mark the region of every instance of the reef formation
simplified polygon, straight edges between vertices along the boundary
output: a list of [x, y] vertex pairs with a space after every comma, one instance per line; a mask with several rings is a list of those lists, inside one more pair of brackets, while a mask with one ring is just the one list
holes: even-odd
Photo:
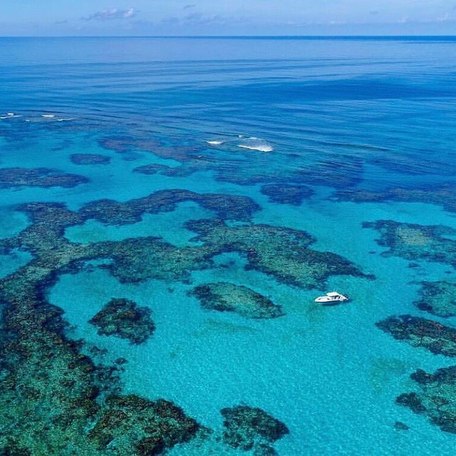
[[97, 154], [84, 154], [80, 153], [78, 154], [72, 154], [70, 157], [71, 162], [78, 165], [98, 165], [100, 164], [105, 165], [110, 163], [111, 159], [109, 156]]
[[427, 226], [414, 224], [401, 223], [389, 220], [382, 220], [374, 222], [368, 222], [363, 224], [363, 228], [372, 228], [378, 230], [381, 236], [377, 243], [382, 246], [388, 247], [389, 251], [385, 252], [384, 255], [392, 255], [401, 257], [412, 261], [423, 260], [449, 264], [456, 267], [456, 241], [446, 236], [452, 236], [456, 235], [456, 230], [449, 227], [438, 225]]
[[415, 347], [421, 347], [426, 349], [435, 354], [439, 354], [451, 357], [456, 357], [456, 329], [442, 324], [435, 321], [409, 315], [403, 315], [398, 317], [390, 317], [377, 323], [378, 327], [385, 332], [391, 334], [396, 340], [401, 340]]
[[414, 303], [418, 308], [438, 316], [446, 318], [456, 316], [456, 283], [452, 282], [440, 281], [438, 282], [422, 282], [422, 286], [419, 299]]
[[456, 434], [456, 366], [438, 369], [434, 374], [427, 373], [423, 370], [419, 369], [410, 376], [419, 390], [414, 392], [404, 393], [397, 397], [396, 402], [411, 409], [415, 413], [424, 415], [428, 417], [432, 423], [438, 426], [444, 431]]
[[172, 177], [185, 177], [198, 172], [207, 171], [211, 172], [217, 181], [234, 183], [240, 185], [273, 184], [286, 186], [290, 184], [298, 186], [309, 185], [326, 186], [338, 189], [350, 188], [360, 183], [362, 179], [363, 160], [347, 153], [333, 154], [331, 160], [324, 160], [316, 162], [310, 170], [308, 162], [297, 154], [289, 154], [288, 159], [294, 165], [285, 173], [280, 158], [275, 159], [268, 154], [249, 154], [248, 167], [243, 167], [243, 172], [239, 173], [239, 166], [245, 164], [241, 151], [237, 151], [236, 159], [231, 155], [229, 160], [214, 160], [214, 151], [209, 147], [204, 147], [200, 144], [179, 145], [165, 144], [153, 139], [142, 139], [141, 135], [136, 136], [127, 135], [123, 136], [107, 136], [99, 141], [99, 145], [104, 148], [122, 154], [139, 151], [153, 154], [162, 159], [171, 159], [180, 165], [163, 169], [160, 173]]
[[289, 433], [289, 431], [286, 425], [263, 410], [259, 408], [243, 405], [239, 405], [234, 407], [221, 409], [221, 413], [224, 419], [224, 427], [223, 440], [227, 445], [244, 451], [248, 451], [254, 449], [255, 454], [275, 454], [275, 450], [270, 445], [276, 441]]
[[226, 282], [216, 282], [203, 284], [196, 287], [190, 293], [199, 299], [203, 308], [223, 312], [233, 312], [247, 318], [262, 319], [276, 318], [284, 315], [280, 306], [274, 304], [271, 300], [247, 287]]
[[[123, 282], [136, 282], [151, 278], [169, 281], [189, 281], [194, 270], [214, 267], [213, 257], [225, 252], [238, 252], [248, 258], [248, 267], [262, 271], [285, 283], [306, 288], [316, 286], [333, 274], [350, 274], [366, 277], [357, 267], [344, 258], [329, 252], [318, 252], [308, 248], [314, 239], [306, 233], [281, 227], [251, 224], [250, 217], [259, 207], [247, 197], [229, 195], [200, 194], [184, 190], [169, 190], [152, 194], [146, 197], [121, 203], [111, 200], [94, 201], [73, 212], [60, 203], [26, 203], [15, 208], [28, 216], [29, 225], [15, 236], [0, 240], [0, 250], [7, 254], [16, 249], [29, 252], [31, 261], [0, 281], [0, 301], [3, 307], [0, 341], [1, 360], [0, 373], [0, 453], [36, 455], [49, 454], [127, 454], [137, 455], [156, 454], [178, 443], [186, 441], [196, 435], [199, 425], [174, 404], [161, 400], [152, 401], [134, 395], [122, 396], [118, 373], [121, 365], [104, 368], [82, 353], [83, 344], [69, 339], [61, 309], [48, 303], [47, 294], [61, 274], [76, 273], [93, 260], [103, 260], [101, 265]], [[139, 221], [144, 213], [171, 211], [182, 201], [192, 201], [213, 212], [217, 219], [188, 222], [188, 228], [194, 230], [198, 244], [186, 247], [176, 247], [157, 237], [148, 237], [83, 244], [70, 242], [64, 235], [68, 227], [81, 224], [91, 218], [110, 224], [127, 224]], [[108, 333], [113, 331], [103, 324], [113, 323], [118, 336], [131, 338], [138, 313], [145, 316], [141, 309], [127, 303], [128, 325], [123, 326], [124, 308], [118, 312], [117, 305], [108, 306], [95, 319]], [[256, 454], [272, 454], [266, 446], [274, 438], [263, 435], [254, 438]], [[226, 419], [244, 414], [244, 422], [255, 416], [267, 427], [268, 418], [242, 409], [226, 413]], [[272, 422], [269, 436], [279, 434], [284, 430], [278, 423]], [[141, 330], [137, 339], [131, 339], [135, 344], [144, 341], [145, 333]], [[234, 442], [236, 432], [227, 430], [227, 441]], [[150, 334], [153, 323], [148, 317], [144, 326]], [[254, 302], [259, 297], [242, 289]]]
[[250, 220], [252, 214], [261, 208], [249, 198], [243, 196], [218, 194], [199, 194], [191, 191], [174, 189], [158, 191], [148, 196], [124, 202], [106, 199], [92, 202], [84, 206], [80, 212], [80, 216], [85, 220], [94, 219], [106, 224], [115, 225], [124, 225], [138, 222], [144, 214], [156, 214], [162, 212], [173, 212], [179, 203], [186, 202], [194, 202], [204, 208], [212, 211], [221, 219], [244, 221]]
[[[122, 442], [128, 439], [135, 443], [137, 435], [155, 439], [158, 431], [163, 433], [163, 446], [173, 445], [194, 435], [198, 427], [197, 423], [187, 418], [184, 413], [169, 403], [163, 407], [161, 403], [132, 396], [125, 397], [119, 394], [119, 386], [114, 368], [107, 369], [97, 365], [88, 357], [81, 353], [81, 344], [68, 338], [65, 331], [66, 325], [60, 309], [49, 304], [45, 293], [55, 282], [60, 273], [77, 271], [82, 261], [93, 256], [89, 246], [80, 246], [68, 243], [63, 236], [65, 226], [78, 220], [76, 214], [57, 204], [28, 204], [21, 207], [31, 218], [31, 225], [14, 238], [2, 240], [2, 247], [7, 250], [14, 244], [32, 252], [33, 258], [27, 265], [0, 281], [0, 300], [3, 304], [2, 333], [0, 348], [2, 362], [0, 380], [0, 451], [4, 454], [40, 455], [45, 454], [124, 454], [116, 449], [117, 441], [105, 448], [89, 429], [100, 429], [100, 420], [112, 435], [117, 435], [127, 412], [132, 414], [129, 419], [136, 420], [137, 427], [123, 434]], [[127, 400], [141, 401], [142, 407], [123, 412], [113, 400], [117, 397]], [[145, 406], [155, 415], [156, 428], [150, 427], [150, 420], [141, 419]], [[132, 445], [128, 454], [142, 454], [138, 446]], [[170, 427], [169, 412], [175, 416]], [[115, 418], [105, 423], [106, 414]]]
[[151, 317], [151, 310], [146, 307], [140, 307], [133, 301], [122, 298], [112, 298], [89, 322], [98, 328], [98, 334], [108, 336], [113, 335], [124, 339], [128, 339], [132, 344], [140, 344], [145, 342], [153, 333], [155, 329], [154, 323]]
[[261, 193], [268, 196], [270, 202], [293, 205], [297, 206], [301, 205], [304, 200], [310, 197], [314, 194], [313, 190], [306, 186], [294, 184], [266, 184], [261, 187]]
[[206, 219], [204, 220], [190, 221], [185, 226], [190, 230], [199, 234], [194, 240], [217, 249], [218, 253], [229, 252], [237, 252], [245, 255], [248, 262], [246, 268], [256, 270], [272, 276], [277, 280], [288, 285], [309, 289], [319, 287], [330, 275], [348, 275], [371, 278], [363, 273], [353, 264], [339, 255], [329, 252], [321, 252], [309, 249], [314, 240], [308, 233], [292, 229], [261, 224], [250, 225], [229, 226], [221, 220]]
[[414, 304], [420, 309], [435, 315], [446, 318], [456, 316], [456, 283], [452, 282], [441, 281], [441, 282], [421, 282], [420, 298]]
[[133, 171], [134, 172], [142, 174], [151, 175], [157, 174], [168, 169], [169, 169], [169, 167], [165, 165], [157, 164], [148, 164], [150, 165], [145, 165], [138, 167], [134, 168]]
[[44, 187], [42, 188], [59, 187], [70, 188], [85, 183], [89, 182], [89, 179], [83, 176], [63, 172], [55, 169], [45, 168], [2, 168], [0, 171], [0, 188], [27, 187]]
[[341, 190], [337, 192], [336, 196], [337, 200], [357, 202], [382, 202], [391, 201], [415, 203], [425, 203], [437, 205], [442, 207], [449, 212], [456, 212], [456, 188], [454, 184], [443, 184], [426, 188], [405, 188], [397, 187], [387, 189], [381, 192], [376, 192], [365, 190]]
[[145, 456], [162, 454], [165, 449], [172, 447], [176, 444], [185, 442], [193, 438], [201, 428], [196, 421], [186, 416], [183, 411], [172, 403], [164, 400], [151, 401], [133, 395], [123, 396], [112, 395], [106, 401], [106, 407], [93, 428], [89, 431], [89, 438], [93, 440], [98, 450], [116, 449], [114, 453], [119, 455], [136, 454], [140, 456]]

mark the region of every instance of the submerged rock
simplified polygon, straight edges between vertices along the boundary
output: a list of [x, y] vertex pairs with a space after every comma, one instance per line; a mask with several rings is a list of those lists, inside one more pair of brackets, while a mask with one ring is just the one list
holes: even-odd
[[140, 307], [133, 301], [121, 298], [114, 298], [106, 304], [89, 322], [98, 328], [98, 334], [108, 336], [113, 335], [121, 338], [128, 339], [131, 343], [140, 344], [146, 341], [154, 332], [155, 326], [151, 317], [151, 310], [145, 307]]
[[269, 196], [269, 201], [281, 204], [287, 204], [299, 206], [306, 199], [310, 197], [314, 194], [313, 190], [306, 186], [294, 184], [283, 184], [279, 183], [277, 184], [266, 184], [261, 187], [261, 193], [265, 195]]
[[86, 165], [109, 164], [112, 159], [108, 156], [97, 154], [72, 154], [70, 157], [72, 163], [79, 165]]
[[192, 290], [191, 294], [195, 296], [200, 300], [202, 307], [211, 310], [233, 312], [248, 318], [261, 319], [276, 318], [284, 315], [280, 306], [276, 305], [269, 299], [247, 287], [225, 282], [217, 282], [215, 283], [209, 283], [198, 286]]
[[456, 329], [441, 324], [435, 321], [409, 315], [404, 315], [397, 317], [390, 317], [375, 324], [383, 331], [390, 334], [396, 339], [401, 340], [415, 347], [420, 347], [425, 348], [435, 354], [439, 354], [451, 357], [456, 357]]
[[441, 317], [452, 317], [456, 315], [456, 283], [442, 281], [440, 282], [424, 282], [423, 281], [419, 300], [414, 303], [420, 309]]
[[89, 179], [83, 176], [63, 172], [58, 170], [46, 168], [2, 168], [0, 171], [0, 188], [25, 187], [41, 187], [45, 188], [54, 187], [59, 187], [70, 188], [85, 183], [89, 182]]
[[432, 423], [438, 426], [444, 431], [456, 434], [456, 366], [452, 366], [446, 368], [438, 369], [434, 374], [430, 374], [420, 369], [412, 374], [411, 378], [415, 383], [419, 390], [415, 392], [401, 394], [395, 401], [399, 404], [408, 407], [415, 413], [424, 415], [428, 417]]
[[[267, 454], [265, 446], [269, 448], [268, 444], [272, 443], [289, 433], [289, 431], [286, 425], [263, 410], [259, 408], [241, 405], [231, 408], [225, 408], [220, 411], [224, 419], [224, 426], [223, 441], [231, 447], [246, 451], [253, 449], [255, 447], [256, 454]], [[264, 453], [260, 453], [261, 449]]]

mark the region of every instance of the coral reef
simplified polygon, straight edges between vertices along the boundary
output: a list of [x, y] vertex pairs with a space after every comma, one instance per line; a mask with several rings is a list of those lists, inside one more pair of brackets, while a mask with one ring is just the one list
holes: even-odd
[[197, 286], [191, 291], [191, 295], [196, 296], [200, 301], [203, 308], [211, 310], [233, 312], [248, 318], [261, 319], [275, 318], [284, 315], [280, 306], [276, 305], [269, 299], [247, 287], [225, 282], [217, 282], [215, 283], [209, 283]]
[[276, 450], [272, 447], [268, 445], [264, 444], [259, 444], [254, 448], [253, 452], [253, 456], [278, 456], [278, 454]]
[[[172, 190], [153, 194], [148, 197], [121, 203], [107, 200], [88, 204], [75, 213], [59, 203], [26, 203], [15, 208], [27, 214], [30, 224], [16, 236], [0, 240], [0, 251], [7, 253], [15, 249], [21, 249], [31, 254], [31, 260], [14, 273], [0, 280], [0, 301], [3, 307], [0, 346], [1, 369], [0, 376], [0, 453], [40, 455], [45, 454], [73, 454], [95, 455], [122, 454], [142, 455], [158, 453], [195, 435], [199, 425], [172, 404], [161, 400], [151, 401], [134, 396], [122, 396], [117, 372], [121, 364], [108, 368], [97, 365], [81, 352], [81, 344], [68, 338], [61, 309], [50, 305], [46, 297], [49, 289], [62, 273], [76, 273], [90, 260], [105, 260], [99, 267], [106, 267], [122, 281], [136, 281], [151, 277], [167, 280], [189, 280], [191, 270], [213, 267], [212, 258], [225, 251], [235, 251], [247, 255], [249, 266], [263, 271], [285, 282], [306, 287], [312, 286], [333, 274], [363, 275], [354, 265], [337, 255], [308, 249], [313, 240], [308, 234], [290, 229], [263, 225], [247, 225], [238, 223], [247, 219], [259, 207], [248, 198], [213, 194], [203, 195], [183, 190]], [[217, 216], [230, 218], [236, 222], [230, 226], [219, 220], [191, 222], [191, 226], [199, 235], [200, 244], [191, 247], [179, 248], [153, 237], [87, 244], [74, 244], [64, 237], [66, 227], [84, 223], [90, 217], [110, 223], [131, 223], [148, 211], [170, 211], [179, 201], [194, 201], [215, 212]], [[267, 452], [258, 446], [274, 440], [273, 435], [281, 433], [279, 424], [270, 424], [267, 438], [259, 431], [257, 451]], [[258, 422], [269, 421], [260, 414]]]
[[146, 165], [138, 167], [132, 170], [135, 171], [133, 172], [149, 175], [153, 175], [169, 169], [169, 167], [164, 165], [158, 164], [148, 164], [150, 165]]
[[[28, 203], [18, 208], [28, 214], [31, 224], [14, 238], [1, 240], [1, 248], [7, 251], [19, 247], [31, 252], [34, 258], [21, 269], [0, 281], [0, 300], [4, 305], [2, 320], [4, 337], [0, 341], [2, 372], [0, 376], [0, 421], [2, 428], [0, 435], [0, 450], [9, 454], [29, 451], [29, 455], [54, 454], [64, 454], [70, 444], [74, 453], [90, 455], [103, 454], [122, 454], [109, 449], [101, 449], [95, 435], [89, 435], [87, 430], [106, 416], [112, 408], [105, 399], [118, 391], [119, 385], [113, 375], [105, 375], [106, 370], [94, 364], [90, 358], [81, 354], [79, 344], [67, 338], [61, 310], [49, 304], [46, 298], [46, 290], [53, 285], [59, 274], [66, 272], [76, 272], [84, 261], [97, 258], [113, 258], [115, 244], [85, 245], [72, 244], [64, 238], [65, 227], [84, 221], [79, 214], [67, 210], [64, 205], [52, 203]], [[148, 408], [153, 407], [158, 415], [156, 428], [152, 428], [150, 419], [140, 418], [145, 411], [130, 407], [131, 419], [137, 419], [136, 429], [123, 430], [124, 438], [135, 442], [138, 435], [156, 440], [158, 434], [162, 435], [162, 448], [187, 439], [193, 435], [196, 426], [178, 408], [172, 408], [174, 432], [169, 421], [160, 419], [162, 407], [159, 402], [147, 402]], [[146, 440], [128, 450], [129, 454], [142, 454], [152, 448], [152, 441]], [[112, 424], [112, 435], [118, 435], [117, 427], [123, 424], [118, 422]], [[137, 401], [144, 400], [132, 396]], [[165, 408], [170, 409], [169, 403]]]
[[398, 431], [408, 431], [410, 429], [409, 426], [404, 423], [400, 421], [396, 421], [394, 424], [394, 429]]
[[417, 176], [434, 174], [440, 176], [454, 176], [456, 173], [456, 167], [450, 160], [442, 160], [442, 157], [435, 154], [427, 156], [422, 156], [417, 161], [415, 152], [409, 153], [401, 153], [401, 154], [393, 153], [376, 155], [370, 158], [369, 161], [372, 165], [377, 166], [389, 171], [393, 171], [396, 175], [397, 173]]
[[115, 454], [123, 455], [132, 454], [143, 456], [162, 454], [165, 449], [173, 446], [178, 443], [186, 442], [195, 436], [200, 427], [196, 421], [186, 416], [183, 411], [172, 403], [164, 400], [151, 401], [132, 395], [126, 396], [110, 396], [106, 401], [106, 406], [89, 434], [89, 438], [94, 441], [99, 450], [115, 449]]
[[92, 246], [92, 251], [101, 257], [113, 257], [113, 263], [107, 267], [120, 282], [136, 282], [153, 278], [161, 280], [173, 281], [177, 280], [188, 281], [190, 277], [190, 272], [194, 270], [206, 269], [212, 266], [211, 257], [218, 252], [211, 249], [194, 247], [178, 248], [163, 241], [159, 238], [136, 238], [114, 243], [101, 243]]
[[237, 151], [239, 160], [214, 160], [214, 153], [210, 148], [202, 147], [201, 144], [183, 145], [164, 144], [152, 139], [142, 139], [142, 135], [136, 136], [115, 136], [103, 138], [99, 143], [103, 148], [120, 153], [139, 151], [147, 153], [152, 153], [158, 157], [178, 161], [180, 166], [169, 168], [161, 172], [167, 176], [176, 177], [188, 176], [196, 172], [207, 171], [212, 172], [216, 180], [222, 182], [228, 182], [240, 185], [272, 184], [281, 185], [296, 185], [301, 187], [305, 184], [327, 186], [338, 189], [345, 189], [357, 185], [362, 180], [363, 160], [351, 154], [342, 153], [337, 155], [333, 154], [331, 160], [318, 161], [310, 167], [308, 161], [297, 155], [290, 154], [289, 158], [293, 165], [288, 172], [284, 173], [283, 164], [281, 159], [262, 154], [249, 155], [248, 166], [242, 166], [242, 172], [239, 172], [240, 163], [245, 164], [241, 151]]
[[84, 154], [80, 153], [78, 154], [72, 154], [70, 157], [71, 162], [78, 165], [86, 165], [109, 164], [112, 159], [108, 156], [97, 154]]
[[223, 440], [227, 445], [241, 450], [248, 451], [255, 448], [256, 454], [265, 454], [265, 447], [286, 435], [289, 431], [286, 425], [266, 412], [259, 408], [242, 405], [229, 408], [225, 408], [220, 411], [224, 419], [224, 427]]
[[415, 413], [425, 415], [434, 424], [438, 426], [444, 431], [456, 434], [456, 366], [438, 369], [434, 374], [430, 374], [420, 369], [413, 373], [411, 377], [419, 388], [418, 392], [403, 393], [395, 400], [399, 404], [408, 407]]
[[381, 330], [392, 335], [395, 339], [404, 341], [415, 347], [421, 347], [426, 349], [435, 354], [439, 354], [451, 357], [456, 357], [456, 329], [444, 325], [435, 321], [409, 315], [404, 315], [397, 317], [390, 317], [376, 324]]
[[172, 212], [178, 203], [191, 201], [201, 205], [203, 208], [214, 211], [217, 216], [223, 219], [244, 220], [249, 220], [252, 214], [260, 209], [258, 205], [248, 197], [234, 195], [212, 194], [200, 194], [186, 190], [179, 190], [165, 190], [156, 192], [148, 196], [123, 203], [112, 200], [102, 200], [91, 202], [82, 208], [81, 215], [86, 219], [95, 219], [107, 224], [126, 224], [139, 222], [144, 213]]
[[0, 188], [25, 187], [41, 187], [45, 188], [54, 187], [61, 187], [70, 188], [85, 183], [89, 182], [89, 179], [83, 176], [72, 174], [62, 172], [58, 170], [46, 168], [35, 168], [31, 169], [21, 168], [2, 168], [0, 171]]
[[336, 198], [340, 200], [358, 202], [383, 202], [387, 201], [410, 202], [416, 202], [433, 204], [441, 206], [446, 210], [450, 212], [456, 212], [456, 186], [453, 184], [441, 184], [443, 185], [434, 186], [427, 188], [389, 188], [382, 192], [376, 192], [364, 190], [341, 190], [336, 193]]
[[283, 204], [287, 204], [299, 206], [306, 199], [312, 196], [314, 192], [308, 187], [302, 185], [290, 184], [266, 184], [261, 187], [261, 193], [268, 196], [270, 201], [276, 203]]
[[415, 302], [416, 307], [441, 317], [452, 317], [456, 315], [456, 283], [441, 281], [439, 282], [422, 282], [422, 287], [420, 291], [420, 296], [419, 300]]
[[140, 307], [133, 301], [121, 298], [112, 298], [89, 322], [98, 328], [98, 334], [107, 336], [114, 335], [121, 338], [127, 339], [134, 344], [140, 344], [144, 342], [151, 336], [155, 329], [155, 326], [151, 317], [151, 310], [145, 307]]
[[456, 241], [444, 236], [455, 236], [456, 230], [451, 228], [439, 225], [427, 226], [403, 223], [387, 220], [380, 220], [380, 221], [364, 223], [362, 227], [375, 229], [380, 232], [381, 238], [377, 241], [379, 245], [387, 247], [391, 249], [383, 255], [392, 255], [399, 256], [411, 261], [422, 260], [445, 263], [456, 266]]
[[340, 256], [330, 252], [320, 252], [312, 250], [308, 247], [314, 242], [312, 237], [304, 232], [288, 228], [265, 225], [248, 225], [229, 227], [222, 220], [205, 220], [191, 221], [186, 224], [187, 228], [199, 234], [195, 239], [201, 242], [206, 246], [214, 248], [220, 253], [225, 252], [238, 252], [246, 255], [248, 262], [247, 268], [254, 269], [273, 276], [279, 281], [286, 284], [306, 288], [319, 287], [330, 275], [349, 275], [367, 277], [354, 265]]

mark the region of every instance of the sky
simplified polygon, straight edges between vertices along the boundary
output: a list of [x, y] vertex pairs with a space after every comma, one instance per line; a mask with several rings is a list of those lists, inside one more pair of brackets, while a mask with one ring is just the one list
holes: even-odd
[[0, 36], [89, 36], [206, 35], [456, 35], [456, 0], [0, 0]]

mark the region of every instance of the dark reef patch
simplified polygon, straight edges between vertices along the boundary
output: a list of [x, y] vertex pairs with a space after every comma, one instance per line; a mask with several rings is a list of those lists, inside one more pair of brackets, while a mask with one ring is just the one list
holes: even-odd
[[456, 173], [456, 166], [449, 160], [441, 160], [441, 157], [435, 155], [431, 157], [421, 156], [418, 161], [416, 157], [416, 153], [403, 153], [403, 151], [399, 154], [395, 153], [387, 154], [377, 154], [369, 159], [370, 164], [380, 167], [391, 172], [415, 176], [434, 174], [440, 176], [454, 176]]
[[122, 283], [131, 283], [153, 278], [160, 280], [174, 281], [178, 280], [183, 281], [189, 281], [191, 271], [210, 268], [213, 264], [211, 258], [218, 252], [208, 248], [189, 247], [183, 248], [178, 248], [157, 238], [147, 237], [149, 238], [136, 238], [114, 243], [101, 243], [93, 247], [93, 252], [97, 252], [102, 257], [113, 257], [113, 263], [108, 267], [113, 275]]
[[112, 200], [101, 200], [92, 202], [83, 207], [80, 214], [86, 219], [95, 219], [106, 224], [126, 224], [135, 223], [141, 220], [142, 215], [146, 213], [153, 214], [161, 212], [170, 212], [175, 210], [177, 204], [190, 201], [198, 204], [204, 208], [212, 211], [219, 217], [223, 219], [241, 220], [249, 220], [254, 212], [258, 211], [260, 208], [254, 201], [247, 197], [235, 195], [213, 194], [200, 194], [186, 190], [174, 190], [165, 190], [156, 192], [148, 196], [123, 203]]
[[198, 286], [192, 290], [190, 294], [198, 298], [203, 308], [223, 312], [234, 312], [247, 318], [262, 319], [276, 318], [284, 315], [280, 306], [274, 304], [271, 300], [247, 287], [225, 282], [218, 282], [214, 283], [209, 283]]
[[396, 421], [394, 424], [394, 429], [398, 431], [408, 431], [410, 429], [409, 426], [404, 423], [400, 421]]
[[412, 374], [411, 378], [419, 388], [419, 392], [404, 393], [397, 397], [396, 402], [411, 409], [415, 413], [425, 415], [432, 423], [438, 426], [444, 431], [456, 434], [456, 366], [438, 369], [434, 374], [430, 374], [420, 369]]
[[284, 204], [288, 204], [298, 206], [306, 199], [312, 196], [314, 191], [308, 187], [302, 185], [290, 184], [266, 184], [261, 187], [261, 193], [268, 196], [270, 201], [275, 203]]
[[96, 165], [100, 164], [105, 165], [110, 163], [111, 159], [109, 156], [102, 155], [98, 154], [72, 154], [70, 157], [71, 162], [78, 165]]
[[451, 317], [456, 316], [456, 283], [441, 281], [439, 282], [422, 282], [422, 287], [420, 291], [420, 299], [414, 303], [420, 309], [441, 317]]
[[224, 426], [223, 441], [230, 446], [244, 451], [248, 451], [254, 449], [259, 454], [269, 454], [263, 452], [270, 448], [268, 445], [285, 436], [289, 431], [286, 425], [266, 412], [259, 408], [242, 405], [231, 408], [225, 408], [220, 411], [224, 419]]
[[44, 187], [42, 188], [58, 187], [71, 188], [81, 184], [89, 182], [89, 179], [83, 176], [65, 173], [58, 170], [46, 168], [34, 168], [30, 169], [22, 168], [4, 168], [0, 170], [0, 188], [25, 187]]
[[106, 406], [96, 422], [93, 428], [89, 433], [89, 438], [94, 441], [99, 450], [108, 450], [115, 447], [115, 454], [123, 455], [132, 454], [143, 456], [162, 454], [165, 449], [193, 438], [200, 428], [196, 421], [186, 416], [183, 411], [172, 403], [164, 400], [151, 401], [132, 395], [126, 396], [110, 396], [106, 401]]
[[449, 227], [438, 225], [428, 226], [413, 224], [401, 223], [389, 220], [381, 220], [374, 222], [368, 222], [363, 224], [363, 228], [372, 228], [378, 230], [381, 236], [377, 243], [382, 246], [388, 247], [390, 250], [382, 255], [392, 255], [401, 257], [411, 261], [422, 260], [444, 263], [456, 266], [456, 241], [444, 236], [452, 236], [456, 235], [456, 230]]
[[314, 288], [322, 285], [327, 278], [332, 275], [349, 275], [363, 277], [367, 277], [353, 264], [339, 255], [329, 252], [317, 252], [308, 247], [315, 241], [310, 235], [304, 232], [288, 228], [265, 225], [248, 225], [229, 227], [222, 221], [209, 219], [188, 222], [185, 227], [199, 234], [195, 239], [201, 242], [206, 246], [214, 248], [220, 253], [225, 252], [238, 252], [246, 255], [248, 262], [247, 268], [254, 269], [273, 276], [279, 281], [286, 284], [306, 288]]
[[[338, 200], [357, 202], [379, 202], [392, 201], [416, 203], [424, 203], [433, 204], [441, 206], [446, 210], [450, 212], [456, 212], [456, 185], [452, 184], [443, 184], [426, 188], [418, 188], [420, 189], [395, 187], [388, 189], [382, 192], [376, 192], [364, 190], [341, 190], [337, 192], [336, 197]], [[442, 170], [438, 170], [440, 175]]]
[[141, 136], [117, 136], [105, 137], [99, 141], [99, 145], [104, 148], [122, 154], [139, 151], [148, 153], [152, 153], [157, 156], [162, 158], [175, 160], [183, 163], [190, 161], [198, 160], [201, 156], [202, 151], [201, 147], [195, 145], [187, 146], [165, 145], [155, 139], [149, 138], [145, 139]]
[[164, 165], [158, 164], [150, 164], [148, 165], [144, 165], [133, 169], [133, 172], [140, 173], [140, 174], [153, 175], [169, 169], [169, 167]]
[[426, 349], [435, 354], [439, 354], [451, 357], [456, 357], [456, 329], [444, 325], [435, 321], [409, 315], [404, 315], [397, 317], [390, 317], [375, 324], [383, 331], [392, 335], [395, 339], [403, 341], [415, 347], [421, 347]]
[[272, 447], [268, 445], [264, 444], [260, 444], [256, 446], [255, 447], [253, 451], [253, 456], [278, 456], [278, 454], [276, 450]]
[[112, 298], [89, 322], [98, 328], [98, 334], [108, 336], [112, 335], [129, 340], [132, 344], [140, 344], [146, 341], [154, 332], [155, 326], [151, 317], [151, 310], [145, 307], [140, 307], [133, 301], [121, 298]]
[[309, 163], [298, 155], [289, 154], [289, 159], [293, 161], [293, 167], [284, 175], [282, 159], [270, 154], [254, 154], [240, 150], [235, 151], [238, 158], [234, 159], [232, 151], [228, 151], [231, 160], [215, 160], [213, 149], [200, 144], [180, 145], [164, 144], [153, 139], [144, 139], [132, 136], [114, 136], [103, 138], [99, 143], [103, 148], [124, 154], [129, 152], [140, 151], [147, 153], [152, 153], [158, 157], [177, 161], [181, 165], [163, 170], [162, 173], [171, 177], [185, 177], [197, 172], [211, 171], [217, 181], [249, 186], [259, 184], [294, 185], [298, 186], [309, 185], [327, 186], [338, 189], [344, 189], [355, 186], [362, 181], [363, 160], [355, 156], [344, 153], [332, 156], [331, 160], [318, 161], [309, 168]]

